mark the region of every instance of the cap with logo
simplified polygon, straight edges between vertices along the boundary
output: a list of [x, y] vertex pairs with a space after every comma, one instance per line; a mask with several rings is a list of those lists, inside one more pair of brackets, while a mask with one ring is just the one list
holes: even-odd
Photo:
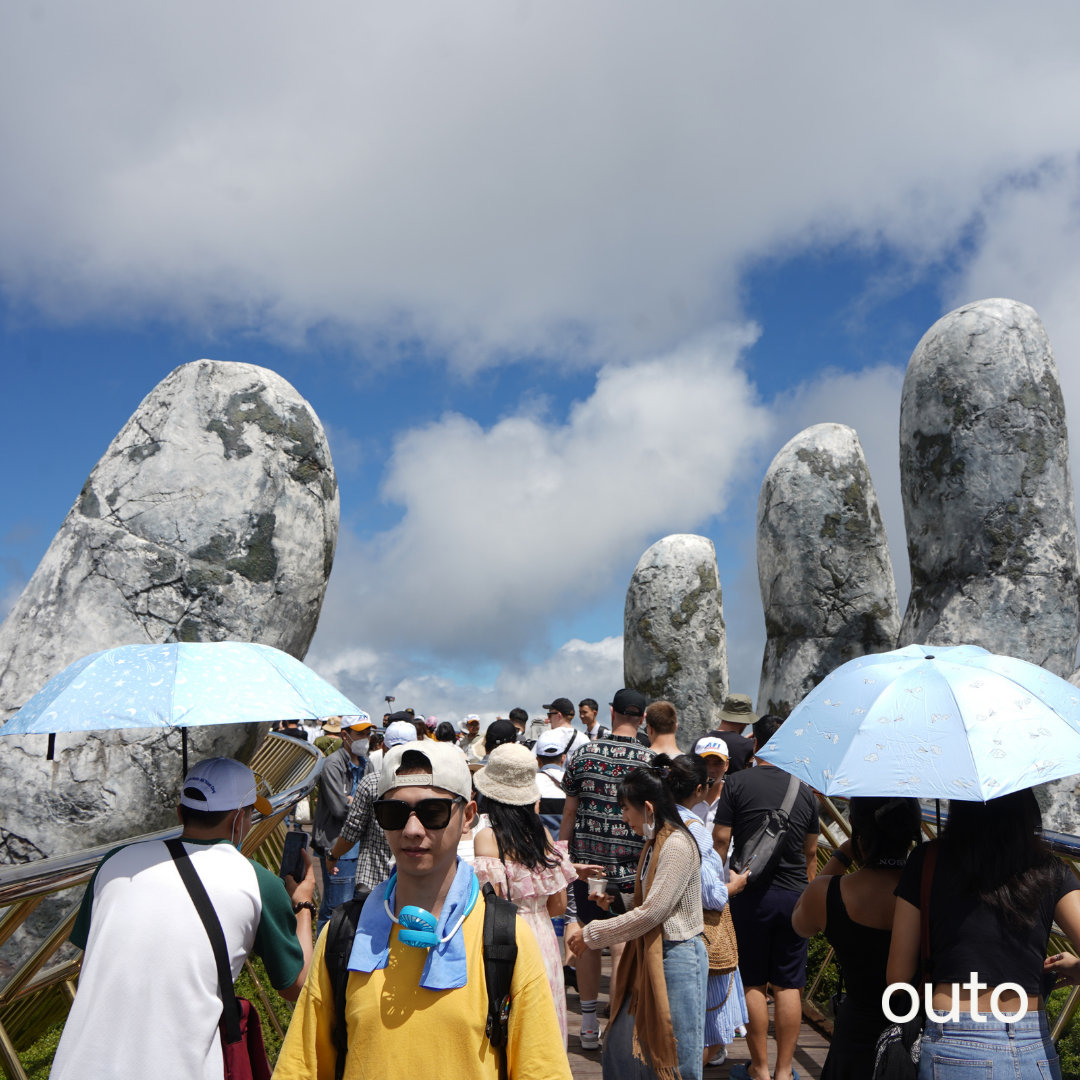
[[384, 746], [388, 752], [393, 747], [418, 740], [415, 724], [407, 720], [402, 721], [398, 720], [391, 723], [387, 728], [384, 734]]
[[362, 712], [357, 715], [342, 717], [341, 722], [346, 729], [354, 731], [363, 731], [374, 726], [367, 713]]
[[253, 805], [265, 816], [273, 812], [268, 800], [258, 794], [255, 775], [249, 767], [234, 759], [226, 758], [212, 758], [195, 765], [185, 777], [181, 793], [180, 804], [191, 809], [212, 812], [230, 811]]
[[695, 752], [700, 756], [714, 756], [719, 757], [726, 761], [729, 761], [729, 752], [727, 744], [723, 739], [713, 736], [706, 736], [699, 740], [695, 747]]
[[544, 710], [554, 710], [565, 716], [573, 716], [575, 711], [575, 707], [569, 699], [564, 697], [560, 697], [555, 699], [552, 703], [543, 705]]
[[[386, 752], [379, 777], [377, 792], [380, 798], [388, 791], [396, 787], [415, 786], [440, 788], [470, 800], [472, 795], [472, 776], [465, 757], [457, 747], [450, 743], [441, 743], [426, 739], [414, 746], [407, 744], [396, 746]], [[399, 777], [398, 773], [404, 755], [412, 750], [426, 758], [430, 766], [430, 771], [422, 773], [411, 773]]]
[[576, 733], [575, 729], [563, 727], [545, 733], [535, 742], [534, 753], [537, 757], [548, 757], [559, 756], [565, 753], [570, 742], [574, 737]]
[[747, 724], [756, 723], [759, 717], [753, 710], [753, 705], [751, 697], [745, 694], [730, 694], [725, 700], [719, 715], [720, 720], [736, 723]]
[[640, 717], [644, 715], [647, 704], [645, 696], [639, 691], [628, 688], [624, 688], [617, 691], [611, 704], [617, 714], [635, 717]]

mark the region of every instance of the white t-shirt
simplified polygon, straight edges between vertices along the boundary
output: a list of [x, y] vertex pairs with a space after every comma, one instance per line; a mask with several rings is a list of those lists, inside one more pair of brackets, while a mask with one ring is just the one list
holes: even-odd
[[536, 775], [536, 781], [540, 794], [541, 799], [565, 799], [565, 793], [561, 786], [561, 782], [564, 770], [557, 765], [545, 765]]
[[[223, 1009], [214, 954], [206, 931], [167, 847], [159, 840], [125, 846], [104, 859], [91, 882], [71, 938], [77, 945], [85, 940], [85, 954], [76, 995], [51, 1068], [52, 1080], [221, 1080], [224, 1068], [218, 1028]], [[282, 883], [268, 870], [258, 874], [255, 865], [229, 843], [185, 843], [185, 847], [220, 920], [235, 979], [252, 950], [263, 956], [273, 984], [279, 989], [292, 984], [304, 966], [291, 905]]]

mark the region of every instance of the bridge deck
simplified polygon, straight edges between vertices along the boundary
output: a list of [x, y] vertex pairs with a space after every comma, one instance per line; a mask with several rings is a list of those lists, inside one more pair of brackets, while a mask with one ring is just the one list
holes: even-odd
[[[580, 1012], [577, 993], [573, 988], [567, 988], [569, 1040], [568, 1053], [574, 1080], [601, 1080], [600, 1052], [582, 1050], [578, 1038], [580, 1027]], [[795, 1067], [801, 1077], [817, 1080], [828, 1051], [828, 1041], [813, 1028], [804, 1022], [800, 1034], [795, 1057]], [[731, 1066], [739, 1062], [748, 1062], [749, 1058], [744, 1040], [737, 1040], [728, 1049], [729, 1057], [726, 1065], [705, 1069], [705, 1080], [727, 1080]], [[602, 1018], [601, 1028], [606, 1026], [610, 962], [606, 955], [603, 959], [603, 973], [598, 1010]], [[770, 1038], [770, 1068], [773, 1063], [774, 1044]]]

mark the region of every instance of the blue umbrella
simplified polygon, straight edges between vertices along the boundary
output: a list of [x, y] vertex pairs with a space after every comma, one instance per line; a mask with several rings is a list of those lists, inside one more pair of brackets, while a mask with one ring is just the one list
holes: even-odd
[[911, 645], [902, 649], [849, 661], [828, 676], [800, 702], [758, 756], [831, 796], [903, 796], [981, 801], [1080, 773], [1080, 690], [1037, 665], [970, 646], [943, 647]]
[[0, 729], [0, 735], [90, 731], [125, 728], [178, 727], [188, 727], [241, 722], [270, 722], [289, 719], [311, 719], [361, 713], [357, 706], [300, 661], [271, 646], [238, 642], [127, 645], [82, 657], [51, 679]]

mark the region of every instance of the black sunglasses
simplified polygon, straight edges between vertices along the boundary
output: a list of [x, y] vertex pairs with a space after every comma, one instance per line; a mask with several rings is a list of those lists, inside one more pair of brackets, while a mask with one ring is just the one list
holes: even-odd
[[405, 827], [410, 817], [415, 813], [420, 823], [425, 829], [440, 830], [448, 826], [454, 806], [465, 801], [463, 797], [459, 796], [452, 799], [436, 798], [425, 799], [413, 804], [400, 800], [391, 800], [381, 799], [374, 802], [374, 813], [379, 826], [386, 831], [400, 831]]

